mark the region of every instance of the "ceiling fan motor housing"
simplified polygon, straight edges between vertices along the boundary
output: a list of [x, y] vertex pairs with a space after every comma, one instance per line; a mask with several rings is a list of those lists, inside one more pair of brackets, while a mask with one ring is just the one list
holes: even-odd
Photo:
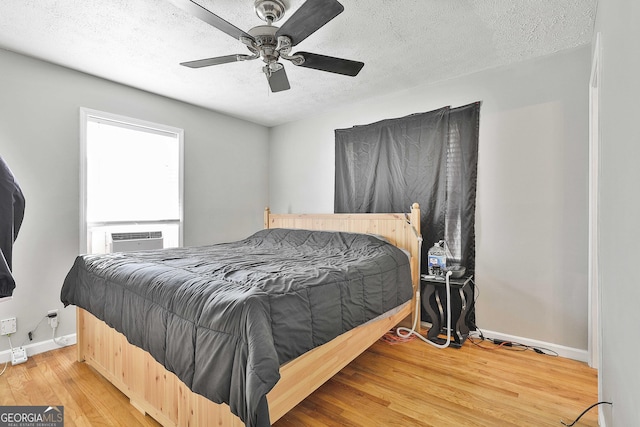
[[254, 8], [259, 18], [268, 23], [272, 23], [277, 21], [282, 18], [285, 12], [285, 6], [283, 2], [279, 0], [256, 0], [254, 4]]
[[248, 32], [255, 40], [254, 48], [259, 52], [264, 62], [268, 63], [277, 61], [280, 55], [277, 49], [277, 39], [275, 35], [279, 27], [268, 25], [263, 25], [252, 28]]

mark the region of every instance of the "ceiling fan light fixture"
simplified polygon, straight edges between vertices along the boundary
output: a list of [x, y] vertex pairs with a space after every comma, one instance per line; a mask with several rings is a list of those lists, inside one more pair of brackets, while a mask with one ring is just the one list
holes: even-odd
[[279, 0], [255, 0], [254, 9], [258, 17], [269, 24], [277, 21], [282, 18], [285, 12], [285, 6], [283, 2]]

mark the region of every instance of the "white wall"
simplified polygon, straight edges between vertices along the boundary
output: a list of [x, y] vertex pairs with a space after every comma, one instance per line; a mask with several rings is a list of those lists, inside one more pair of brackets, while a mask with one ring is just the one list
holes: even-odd
[[[178, 127], [185, 129], [184, 230], [184, 244], [189, 246], [239, 239], [263, 227], [263, 211], [268, 202], [268, 130], [264, 127], [117, 84], [0, 49], [0, 153], [13, 171], [26, 196], [26, 212], [22, 228], [14, 247], [14, 274], [17, 284], [13, 300], [0, 303], [0, 319], [17, 316], [18, 332], [12, 339], [14, 345], [20, 345], [49, 309], [62, 308], [59, 296], [63, 280], [79, 250], [79, 107], [86, 107]], [[61, 311], [59, 333], [63, 335], [75, 333], [75, 310], [70, 307]], [[44, 321], [35, 336], [34, 342], [50, 340], [52, 330]], [[9, 348], [6, 337], [0, 337], [0, 352]]]
[[637, 278], [640, 235], [640, 201], [638, 186], [640, 182], [640, 130], [638, 123], [640, 116], [640, 54], [638, 48], [640, 37], [640, 3], [636, 0], [606, 0], [598, 3], [596, 31], [601, 33], [602, 53], [601, 59], [600, 108], [601, 143], [600, 148], [600, 231], [599, 262], [601, 297], [602, 342], [603, 348], [600, 374], [603, 400], [612, 402], [614, 406], [603, 406], [604, 423], [607, 427], [640, 425], [640, 372], [638, 368], [640, 345], [638, 340], [640, 285]]
[[587, 293], [588, 131], [588, 89], [590, 65], [590, 47], [584, 47], [513, 66], [490, 70], [397, 94], [371, 99], [315, 117], [272, 128], [270, 132], [270, 206], [274, 212], [332, 212], [334, 192], [334, 130], [435, 109], [447, 105], [457, 106], [480, 100], [483, 104], [481, 109], [476, 222], [476, 282], [480, 292], [477, 304], [477, 323], [480, 328], [586, 351], [588, 330]]

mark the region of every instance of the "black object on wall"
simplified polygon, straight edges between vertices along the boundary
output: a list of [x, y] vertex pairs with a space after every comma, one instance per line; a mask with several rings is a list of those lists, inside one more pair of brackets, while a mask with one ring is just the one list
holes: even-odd
[[419, 202], [421, 209], [421, 229], [424, 241], [421, 261], [422, 273], [426, 273], [428, 248], [441, 239], [447, 243], [447, 264], [459, 264], [466, 267], [467, 274], [475, 274], [475, 215], [480, 101], [456, 108], [444, 107], [437, 110], [335, 131], [335, 200], [334, 209], [336, 213], [363, 212], [407, 212], [413, 202]]
[[22, 191], [9, 167], [0, 155], [0, 298], [11, 296], [15, 287], [15, 281], [12, 274], [12, 264], [13, 244], [17, 236], [23, 221], [25, 205], [25, 200]]

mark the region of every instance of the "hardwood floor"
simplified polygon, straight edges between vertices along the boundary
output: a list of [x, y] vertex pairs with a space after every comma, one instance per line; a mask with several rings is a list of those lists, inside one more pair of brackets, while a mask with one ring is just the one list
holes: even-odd
[[[597, 372], [585, 364], [571, 360], [538, 354], [532, 351], [516, 351], [486, 343], [481, 344], [495, 350], [485, 350], [468, 342], [460, 349], [438, 349], [418, 340], [407, 343], [394, 345], [378, 342], [351, 364], [275, 424], [276, 427], [311, 426], [498, 426], [561, 426], [560, 420], [570, 423], [586, 408], [597, 401]], [[584, 416], [576, 426], [598, 426], [595, 408]]]
[[[418, 340], [393, 346], [380, 341], [276, 423], [273, 427], [328, 426], [528, 426], [561, 426], [560, 421], [571, 422], [585, 409], [597, 401], [597, 372], [581, 362], [538, 354], [532, 351], [516, 351], [486, 343], [482, 345], [496, 350], [484, 350], [467, 341], [461, 349], [437, 349]], [[25, 364], [9, 367], [0, 378], [0, 405], [64, 405], [65, 426], [159, 426], [152, 418], [143, 415], [130, 405], [128, 399], [86, 364], [75, 362], [75, 345], [31, 357]], [[597, 411], [594, 407], [575, 426], [597, 426]]]

